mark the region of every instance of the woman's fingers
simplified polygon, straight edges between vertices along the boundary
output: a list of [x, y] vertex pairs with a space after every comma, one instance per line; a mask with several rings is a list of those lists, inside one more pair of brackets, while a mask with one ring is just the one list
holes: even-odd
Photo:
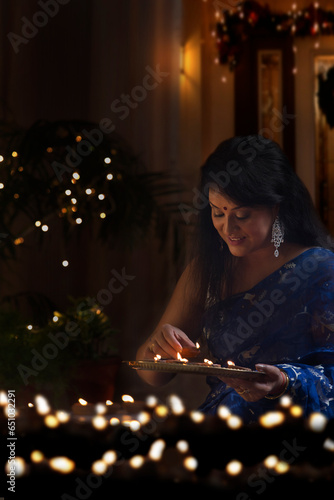
[[156, 355], [158, 354], [163, 357], [172, 358], [176, 359], [178, 353], [181, 353], [184, 346], [190, 347], [194, 347], [194, 343], [190, 340], [184, 332], [176, 327], [166, 324], [156, 331], [150, 339], [149, 342], [149, 349], [152, 353]]
[[281, 373], [278, 367], [270, 365], [259, 364], [255, 366], [257, 370], [265, 373], [267, 375], [260, 381], [245, 380], [238, 378], [229, 378], [219, 377], [229, 386], [236, 390], [237, 393], [247, 401], [252, 402], [258, 401], [266, 396], [270, 393], [276, 393], [282, 384], [282, 378]]

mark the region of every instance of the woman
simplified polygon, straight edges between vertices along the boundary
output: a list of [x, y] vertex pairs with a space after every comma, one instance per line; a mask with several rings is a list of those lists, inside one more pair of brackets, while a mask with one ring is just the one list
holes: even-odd
[[[274, 408], [280, 395], [288, 394], [295, 403], [303, 407], [305, 415], [318, 410], [329, 417], [334, 417], [334, 258], [332, 241], [318, 218], [307, 190], [291, 168], [287, 159], [277, 144], [260, 136], [232, 138], [220, 144], [202, 167], [201, 194], [207, 197], [207, 205], [199, 211], [198, 240], [195, 256], [180, 278], [166, 310], [152, 335], [138, 350], [137, 359], [153, 359], [156, 354], [174, 359], [183, 347], [190, 347], [203, 330], [213, 360], [225, 366], [228, 359], [236, 364], [266, 373], [260, 381], [209, 377], [210, 393], [200, 409], [214, 415], [219, 405], [228, 406], [233, 413], [241, 416], [245, 422], [255, 421], [262, 413]], [[169, 373], [143, 371], [138, 374], [153, 385], [165, 383], [172, 377]]]

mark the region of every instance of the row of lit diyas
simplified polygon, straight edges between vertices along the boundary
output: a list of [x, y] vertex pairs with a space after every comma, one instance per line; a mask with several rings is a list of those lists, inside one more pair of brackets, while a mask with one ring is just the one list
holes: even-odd
[[[74, 407], [72, 412], [53, 411], [45, 397], [37, 394], [32, 403], [16, 412], [18, 447], [21, 452], [16, 458], [16, 478], [23, 481], [30, 477], [36, 479], [37, 475], [52, 474], [59, 478], [80, 477], [91, 474], [104, 481], [125, 480], [151, 477], [163, 481], [183, 482], [232, 489], [235, 481], [250, 487], [249, 478], [261, 469], [271, 478], [287, 477], [305, 481], [327, 481], [334, 476], [334, 423], [319, 412], [305, 418], [301, 407], [294, 405], [288, 395], [281, 398], [275, 411], [271, 411], [261, 416], [256, 424], [245, 426], [239, 416], [233, 415], [227, 407], [219, 406], [216, 416], [207, 416], [198, 411], [188, 411], [180, 397], [171, 394], [164, 404], [151, 394], [143, 403], [136, 403], [130, 395], [123, 395], [121, 403], [105, 402], [93, 406], [79, 398], [78, 408], [87, 409], [87, 413], [83, 414]], [[66, 444], [66, 452], [54, 454], [51, 445], [53, 432], [57, 442]], [[7, 422], [6, 395], [1, 392], [0, 400], [5, 412], [0, 422]], [[80, 463], [83, 448], [86, 455], [86, 467]], [[29, 428], [35, 438], [29, 441]], [[4, 472], [9, 473], [9, 467], [6, 463]], [[96, 445], [100, 451], [100, 455], [96, 456]], [[82, 447], [77, 448], [78, 436]], [[95, 456], [89, 457], [94, 447]], [[71, 447], [71, 438], [75, 444]], [[25, 430], [21, 434], [20, 427]]]

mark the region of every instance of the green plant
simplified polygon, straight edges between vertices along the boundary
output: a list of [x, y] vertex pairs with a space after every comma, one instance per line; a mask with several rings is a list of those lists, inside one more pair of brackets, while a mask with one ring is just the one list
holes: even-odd
[[26, 319], [18, 315], [17, 311], [5, 309], [0, 311], [0, 357], [1, 361], [0, 378], [0, 386], [14, 388], [23, 387], [29, 384], [37, 388], [45, 383], [54, 384], [59, 387], [66, 385], [68, 379], [78, 363], [84, 360], [98, 360], [118, 355], [118, 330], [112, 327], [111, 321], [101, 310], [93, 298], [87, 297], [75, 299], [71, 299], [71, 305], [63, 312], [55, 312], [48, 322], [42, 326], [31, 325]]

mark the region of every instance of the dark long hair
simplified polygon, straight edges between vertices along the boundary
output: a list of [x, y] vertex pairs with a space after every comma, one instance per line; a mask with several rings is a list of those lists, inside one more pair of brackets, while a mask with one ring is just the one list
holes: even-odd
[[202, 304], [209, 292], [211, 298], [219, 300], [223, 294], [226, 298], [230, 295], [236, 261], [225, 244], [222, 250], [220, 238], [212, 223], [210, 206], [208, 202], [209, 187], [213, 187], [239, 205], [273, 207], [279, 204], [279, 216], [285, 231], [284, 241], [308, 247], [322, 247], [334, 250], [333, 241], [318, 216], [310, 195], [306, 188], [292, 168], [287, 158], [277, 143], [258, 135], [231, 138], [221, 143], [209, 157], [201, 169], [200, 191], [207, 200], [207, 205], [198, 212], [197, 237], [195, 248], [194, 271], [198, 285], [198, 299]]

